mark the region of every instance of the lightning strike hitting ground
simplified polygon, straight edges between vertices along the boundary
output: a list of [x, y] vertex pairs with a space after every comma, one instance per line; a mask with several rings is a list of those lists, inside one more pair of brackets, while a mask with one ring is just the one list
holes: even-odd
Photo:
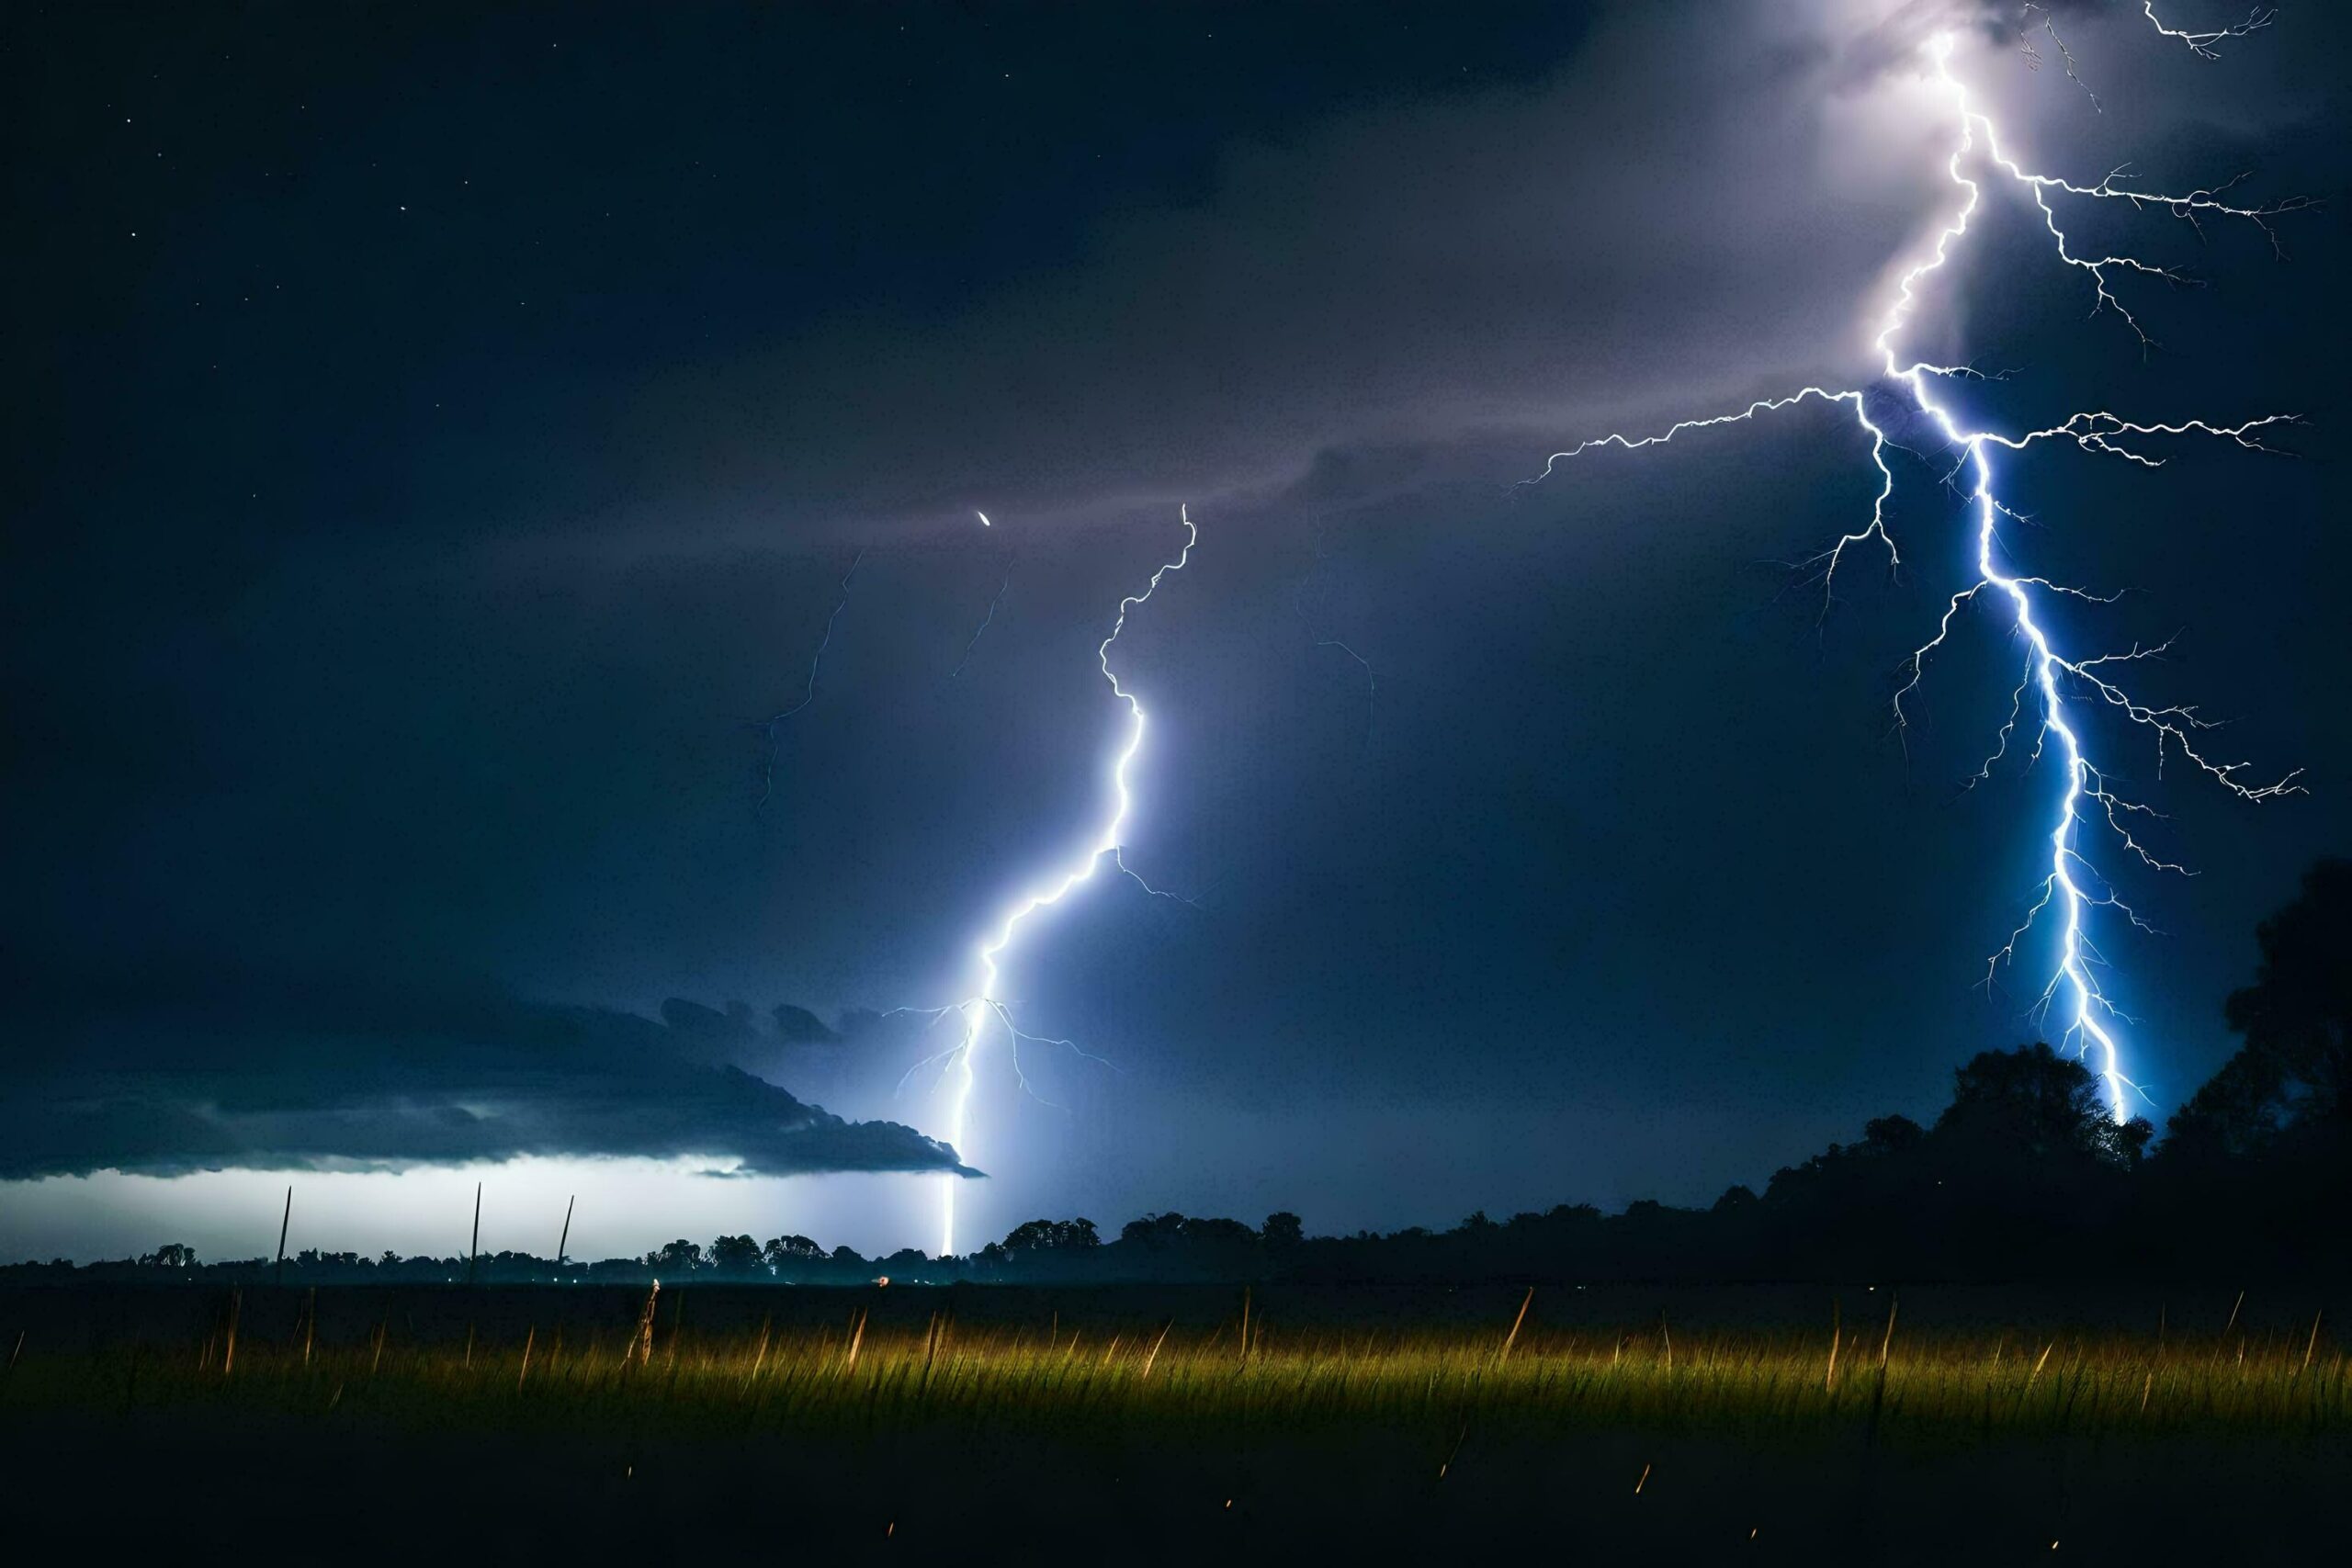
[[780, 727], [811, 704], [816, 694], [819, 673], [838, 618], [849, 601], [852, 582], [866, 551], [860, 548], [840, 581], [837, 600], [828, 618], [811, 660], [802, 697], [764, 722], [749, 727], [762, 733], [768, 745], [762, 766], [762, 787], [758, 804], [764, 805], [772, 795], [774, 773], [780, 744]]
[[[1985, 596], [2005, 609], [2024, 649], [2022, 671], [1994, 750], [1970, 783], [1982, 781], [2008, 751], [2031, 702], [2034, 758], [2056, 751], [2066, 786], [2048, 834], [2050, 870], [2023, 921], [1988, 961], [1987, 978], [2016, 956], [2017, 944], [2054, 905], [2063, 928], [2037, 1010], [2063, 1004], [2067, 1024], [2063, 1037], [2101, 1077], [2115, 1121], [2127, 1121], [2137, 1087], [2124, 1073], [2117, 1032], [2128, 1021], [2101, 987], [2102, 960], [2088, 928], [2092, 911], [2109, 908], [2135, 928], [2148, 930], [2081, 847], [2086, 826], [2151, 870], [2183, 872], [2143, 845], [2131, 819], [2156, 815], [2146, 804], [2118, 793], [2111, 774], [2092, 756], [2078, 713], [2101, 714], [2148, 733], [2161, 765], [2172, 752], [2247, 802], [2301, 792], [2293, 772], [2271, 783], [2246, 779], [2247, 763], [2220, 761], [2206, 750], [2205, 733], [2216, 726], [2188, 706], [2143, 704], [2118, 682], [2116, 668], [2162, 653], [2162, 647], [2080, 658], [2064, 651], [2038, 606], [2057, 598], [2108, 604], [2108, 596], [2005, 570], [2000, 524], [2021, 517], [2000, 499], [1995, 454], [2052, 441], [2152, 468], [2165, 460], [2150, 449], [2154, 440], [2199, 434], [2268, 452], [2264, 436], [2295, 419], [2273, 413], [2225, 424], [2200, 420], [2136, 421], [2103, 410], [2075, 413], [2057, 424], [2016, 434], [1971, 428], [1937, 394], [1946, 381], [1978, 376], [1968, 367], [1904, 361], [1896, 340], [1911, 321], [1919, 283], [1943, 267], [1977, 210], [1984, 190], [1962, 165], [1973, 155], [2033, 201], [2060, 263], [2087, 276], [2093, 313], [2114, 312], [2146, 349], [2153, 341], [2114, 290], [2129, 276], [2185, 282], [2174, 270], [2128, 254], [2077, 255], [2062, 228], [2052, 201], [2072, 197], [2162, 209], [2196, 226], [2212, 217], [2252, 222], [2278, 247], [2270, 220], [2312, 204], [2299, 199], [2256, 207], [2224, 199], [2236, 181], [2172, 196], [2126, 184], [2120, 170], [2090, 186], [2027, 171], [2002, 150], [1996, 129], [1950, 71], [1951, 41], [1939, 37], [1928, 49], [1936, 83], [1950, 93], [1958, 130], [1946, 169], [1961, 198], [1925, 257], [1904, 274], [1874, 342], [1883, 378], [1869, 389], [1805, 388], [1723, 414], [1683, 421], [1653, 436], [1606, 434], [1553, 455], [1543, 471], [1604, 446], [1633, 451], [1816, 399], [1849, 406], [1864, 434], [1880, 480], [1868, 524], [1845, 534], [1813, 560], [1827, 607], [1848, 548], [1883, 546], [1892, 572], [1902, 561], [1885, 518], [1894, 486], [1885, 430], [1871, 403], [1893, 401], [1929, 425], [1961, 457], [1946, 479], [1962, 481], [1973, 521], [1973, 582], [1951, 596], [1931, 638], [1913, 652], [1894, 705], [1898, 733], [1908, 723], [1905, 708], [1962, 610]], [[2268, 26], [2272, 13], [2258, 10], [2238, 28], [2191, 34], [2166, 28], [2149, 5], [2147, 17], [2207, 59], [2217, 43]]]
[[[1152, 886], [1126, 866], [1121, 855], [1121, 835], [1133, 805], [1126, 778], [1146, 738], [1146, 713], [1138, 699], [1123, 686], [1109, 663], [1109, 650], [1123, 632], [1129, 612], [1149, 599], [1166, 574], [1183, 569], [1198, 536], [1187, 508], [1179, 510], [1185, 538], [1178, 557], [1155, 570], [1142, 592], [1121, 600], [1111, 630], [1098, 647], [1098, 666], [1115, 696], [1125, 705], [1129, 717], [1126, 740], [1114, 756], [1109, 773], [1110, 810], [1087, 844], [1053, 873], [1006, 905], [974, 951], [980, 984], [967, 999], [946, 1009], [911, 1010], [939, 1019], [952, 1013], [960, 1015], [964, 1033], [956, 1045], [910, 1068], [909, 1076], [926, 1065], [941, 1065], [950, 1097], [946, 1143], [960, 1149], [965, 1142], [976, 1055], [989, 1036], [991, 1020], [1004, 1026], [1015, 1077], [1028, 1089], [1019, 1061], [1019, 1047], [1023, 1042], [1065, 1047], [1086, 1056], [1072, 1041], [1029, 1035], [1015, 1028], [1007, 1003], [1000, 997], [1001, 962], [1031, 916], [1053, 906], [1092, 879], [1107, 856], [1116, 870], [1156, 897], [1177, 898]], [[955, 1254], [956, 1177], [942, 1180], [942, 1258]]]

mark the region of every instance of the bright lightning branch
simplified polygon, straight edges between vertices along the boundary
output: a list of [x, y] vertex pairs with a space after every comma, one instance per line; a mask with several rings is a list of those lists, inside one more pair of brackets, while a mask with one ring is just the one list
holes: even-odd
[[[1014, 1075], [1027, 1089], [1020, 1063], [1020, 1046], [1025, 1043], [1080, 1050], [1072, 1041], [1031, 1035], [1019, 1030], [1001, 992], [1001, 964], [1031, 916], [1057, 904], [1094, 877], [1104, 863], [1156, 897], [1168, 897], [1127, 867], [1121, 854], [1122, 838], [1133, 807], [1128, 775], [1147, 736], [1146, 710], [1112, 669], [1111, 649], [1124, 631], [1129, 612], [1149, 600], [1164, 577], [1185, 567], [1198, 535], [1186, 509], [1179, 509], [1185, 539], [1178, 555], [1155, 570], [1142, 592], [1121, 599], [1109, 633], [1098, 647], [1097, 660], [1103, 678], [1127, 713], [1125, 740], [1111, 760], [1106, 814], [1083, 845], [1001, 908], [976, 945], [973, 956], [979, 986], [965, 1001], [947, 1008], [921, 1010], [935, 1019], [956, 1015], [963, 1032], [956, 1045], [911, 1067], [908, 1077], [928, 1066], [941, 1066], [950, 1102], [945, 1142], [961, 1150], [967, 1135], [977, 1056], [1001, 1029]], [[956, 1176], [942, 1177], [940, 1253], [944, 1258], [955, 1253]]]
[[[2155, 814], [2145, 802], [2126, 795], [2094, 751], [2085, 719], [2096, 714], [2146, 733], [2162, 762], [2177, 758], [2250, 803], [2300, 792], [2295, 773], [2269, 781], [2248, 777], [2248, 763], [2222, 761], [2211, 750], [2211, 722], [2191, 707], [2143, 702], [2126, 684], [2130, 665], [2162, 653], [2162, 646], [2082, 657], [2063, 648], [2048, 611], [2052, 600], [2109, 603], [2109, 598], [2008, 568], [2001, 525], [2021, 518], [2003, 498], [2000, 457], [2042, 443], [2068, 443], [2086, 453], [2154, 468], [2166, 440], [2216, 438], [2256, 451], [2293, 416], [2271, 413], [2223, 424], [2198, 419], [2149, 423], [2102, 411], [2078, 412], [2051, 426], [2013, 434], [1974, 427], [1947, 400], [1948, 386], [1973, 370], [1908, 360], [1900, 347], [1922, 280], [1944, 267], [1978, 211], [1987, 169], [2031, 199], [2057, 262], [2085, 276], [2095, 313], [2114, 313], [2146, 348], [2151, 339], [2116, 290], [2132, 278], [2182, 281], [2172, 269], [2129, 255], [2083, 253], [2061, 226], [2060, 209], [2070, 201], [2109, 201], [2167, 213], [2197, 226], [2211, 220], [2249, 222], [2277, 243], [2271, 220], [2311, 204], [2299, 199], [2258, 206], [2232, 197], [2234, 183], [2173, 195], [2144, 189], [2115, 174], [2088, 186], [2026, 170], [2004, 150], [1996, 127], [1950, 72], [1951, 40], [1939, 37], [1928, 50], [1936, 83], [1950, 96], [1955, 135], [1946, 167], [1958, 200], [1925, 256], [1904, 274], [1873, 343], [1883, 378], [1869, 389], [1802, 389], [1720, 415], [1687, 420], [1652, 435], [1604, 434], [1552, 456], [1543, 473], [1600, 447], [1636, 450], [1814, 400], [1847, 405], [1864, 436], [1880, 480], [1868, 523], [1843, 536], [1813, 561], [1828, 593], [1849, 548], [1883, 548], [1891, 570], [1902, 563], [1886, 519], [1895, 483], [1882, 421], [1891, 403], [1927, 423], [1959, 457], [1950, 477], [1962, 485], [1970, 509], [1973, 581], [1951, 597], [1932, 637], [1911, 654], [1894, 707], [1898, 728], [1907, 723], [1906, 706], [1962, 609], [1986, 600], [2010, 619], [2022, 648], [2021, 671], [1994, 751], [1971, 783], [1984, 779], [2013, 746], [2029, 746], [2034, 758], [2054, 755], [2065, 783], [2047, 829], [2048, 870], [2023, 921], [1987, 962], [1987, 983], [2040, 920], [2058, 921], [2054, 955], [2036, 1008], [2062, 1010], [2065, 1039], [2102, 1078], [2115, 1120], [2127, 1121], [2138, 1088], [2126, 1074], [2120, 1034], [2127, 1021], [2104, 988], [2093, 920], [2102, 912], [2147, 930], [2091, 858], [2095, 843], [2156, 871], [2183, 871], [2147, 848], [2134, 828]], [[2239, 28], [2201, 35], [2163, 30], [2209, 57], [2213, 44], [2267, 24], [2260, 12]]]

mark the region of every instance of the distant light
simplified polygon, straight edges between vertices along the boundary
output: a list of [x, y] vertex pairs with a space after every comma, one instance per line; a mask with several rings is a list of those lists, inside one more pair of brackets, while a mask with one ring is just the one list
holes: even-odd
[[984, 526], [992, 526], [992, 525], [985, 513], [975, 511]]

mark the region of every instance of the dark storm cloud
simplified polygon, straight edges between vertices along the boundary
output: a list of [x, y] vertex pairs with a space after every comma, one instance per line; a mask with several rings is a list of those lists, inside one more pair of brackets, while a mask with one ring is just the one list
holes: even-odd
[[[551, 553], [737, 550], [772, 538], [780, 509], [800, 535], [870, 537], [968, 518], [975, 503], [1018, 527], [1092, 519], [1180, 493], [1201, 506], [1290, 482], [1313, 451], [1335, 443], [1452, 440], [1498, 426], [1551, 434], [1668, 399], [1727, 398], [1758, 381], [1855, 377], [1866, 344], [1854, 310], [1932, 190], [1907, 177], [1926, 142], [1918, 128], [1873, 122], [1870, 95], [1928, 32], [1935, 6], [1853, 28], [1838, 4], [1738, 7], [1690, 4], [1599, 10], [1580, 50], [1530, 85], [1415, 104], [1345, 109], [1279, 140], [1237, 136], [1220, 150], [1210, 187], [1187, 201], [1106, 210], [1065, 268], [1008, 285], [943, 320], [880, 307], [834, 313], [785, 343], [639, 385], [616, 418], [648, 461], [642, 482], [686, 487], [718, 505], [612, 509], [584, 529], [529, 535], [521, 570], [540, 570]], [[684, 473], [662, 473], [670, 451], [691, 462]]]
[[[769, 1168], [936, 1168], [921, 1062], [950, 1037], [888, 1013], [968, 996], [973, 937], [1012, 886], [1086, 839], [1118, 717], [1093, 659], [1111, 610], [1170, 547], [1188, 500], [1203, 546], [1129, 627], [1116, 660], [1154, 714], [1127, 852], [1193, 908], [1105, 875], [1026, 936], [1008, 977], [1025, 1024], [1118, 1062], [1030, 1047], [1040, 1109], [989, 1059], [964, 1156], [993, 1175], [978, 1209], [1276, 1208], [1374, 1224], [1584, 1195], [1709, 1197], [1893, 1109], [1927, 1111], [1954, 1063], [2035, 1027], [1971, 986], [2031, 894], [2041, 773], [1951, 799], [2000, 716], [1965, 700], [1975, 642], [1954, 648], [1905, 756], [1885, 735], [1886, 671], [1916, 645], [1961, 557], [1934, 466], [1903, 457], [1905, 573], [1855, 572], [1833, 615], [1776, 567], [1851, 527], [1873, 480], [1850, 420], [1815, 409], [1514, 491], [1556, 443], [1868, 374], [1867, 321], [1947, 190], [1942, 103], [1918, 85], [1918, 41], [1956, 28], [1972, 82], [2044, 167], [2091, 177], [2118, 164], [2330, 198], [2288, 234], [2292, 267], [2243, 234], [2111, 212], [2099, 220], [2221, 285], [2151, 298], [2166, 350], [2144, 358], [2041, 250], [1989, 224], [1917, 345], [2021, 371], [1985, 397], [2090, 398], [2156, 415], [2294, 409], [2315, 453], [2352, 423], [2308, 350], [2342, 321], [2341, 17], [2307, 6], [2221, 65], [2151, 36], [2130, 4], [2070, 8], [2061, 28], [2107, 107], [2016, 52], [2018, 6], [1923, 0], [1541, 5], [1313, 7], [1009, 9], [773, 7], [548, 29], [519, 13], [370, 15], [398, 47], [326, 10], [226, 21], [220, 49], [188, 44], [185, 10], [43, 12], [66, 37], [8, 105], [25, 286], [8, 292], [10, 525], [0, 543], [0, 686], [11, 724], [0, 943], [92, 976], [73, 1006], [28, 981], [9, 1011], [4, 1145], [28, 1170], [481, 1157], [486, 1151], [695, 1152]], [[2184, 1094], [2224, 1052], [2213, 1001], [2243, 977], [2242, 932], [2341, 831], [2347, 765], [2330, 594], [2346, 578], [2339, 468], [2189, 451], [2157, 475], [2034, 464], [2034, 564], [2139, 592], [2100, 624], [2120, 648], [2196, 626], [2163, 675], [2316, 791], [2258, 814], [2164, 783], [2201, 877], [2150, 904], [2178, 942], [2115, 953], [2156, 1094]], [[817, 698], [781, 729], [765, 806], [754, 723], [793, 703], [832, 623]], [[195, 977], [141, 976], [146, 952], [196, 953]], [[852, 552], [871, 545], [845, 609], [829, 623]], [[493, 975], [480, 993], [403, 976]]]
[[535, 1005], [485, 988], [431, 990], [288, 977], [227, 976], [183, 971], [176, 975], [89, 976], [70, 988], [48, 981], [17, 987], [17, 1047], [0, 1074], [0, 1179], [114, 1170], [158, 1176], [228, 1168], [378, 1168], [535, 1156], [695, 1158], [729, 1164], [741, 1176], [839, 1171], [954, 1171], [975, 1176], [946, 1146], [895, 1122], [845, 1121], [719, 1057], [756, 1046], [761, 1035], [741, 1006], [723, 1011], [673, 998], [659, 1022], [614, 1009]]
[[787, 1043], [830, 1043], [839, 1042], [842, 1037], [809, 1010], [789, 1004], [779, 1004], [773, 1011], [777, 1037]]

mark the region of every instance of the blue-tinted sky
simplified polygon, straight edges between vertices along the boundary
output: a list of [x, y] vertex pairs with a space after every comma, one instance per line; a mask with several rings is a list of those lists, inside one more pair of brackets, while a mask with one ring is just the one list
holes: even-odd
[[[2084, 243], [2146, 252], [2207, 287], [2128, 286], [2158, 350], [2101, 316], [2012, 198], [1996, 199], [1923, 319], [1918, 351], [2015, 373], [1975, 397], [1988, 420], [2303, 413], [2279, 457], [2187, 444], [2159, 470], [2053, 450], [2015, 464], [2022, 565], [2128, 597], [2059, 623], [2087, 647], [2179, 638], [2143, 689], [2233, 722], [2217, 745], [2311, 793], [2252, 807], [2107, 733], [2192, 879], [2123, 878], [2163, 937], [2109, 933], [2131, 1065], [2162, 1115], [2228, 1054], [2219, 1001], [2251, 972], [2253, 922], [2347, 836], [2343, 440], [2345, 21], [2312, 5], [2202, 61], [2116, 3], [2062, 7], [2058, 25], [2098, 101], [2022, 54], [2009, 6], [1815, 0], [1802, 5], [429, 9], [20, 8], [10, 19], [6, 562], [8, 1031], [0, 1254], [259, 1249], [290, 1166], [313, 1244], [451, 1250], [475, 1179], [492, 1189], [486, 1243], [530, 1247], [577, 1189], [589, 1254], [724, 1229], [931, 1247], [945, 1107], [914, 1063], [953, 1039], [870, 1014], [966, 996], [973, 938], [1004, 897], [1091, 837], [1122, 717], [1092, 660], [1115, 607], [1199, 523], [1199, 549], [1133, 619], [1114, 658], [1152, 716], [1125, 859], [1183, 905], [1109, 876], [1025, 929], [1004, 987], [1025, 1026], [1112, 1060], [1030, 1047], [1025, 1099], [999, 1051], [979, 1063], [961, 1234], [974, 1243], [1035, 1214], [1299, 1211], [1317, 1232], [1575, 1201], [1704, 1201], [1894, 1110], [1927, 1116], [1967, 1055], [2031, 1038], [2042, 952], [1984, 988], [1984, 963], [2034, 897], [2052, 773], [2008, 770], [1962, 794], [2005, 711], [2013, 655], [1996, 616], [1965, 620], [1898, 739], [1888, 722], [1898, 667], [1966, 577], [1968, 533], [1935, 452], [1896, 457], [1904, 572], [1854, 569], [1831, 610], [1791, 567], [1865, 515], [1876, 478], [1849, 419], [1817, 407], [1520, 485], [1563, 443], [1869, 375], [1871, 325], [1948, 200], [1949, 106], [1923, 81], [1917, 45], [1951, 28], [1956, 63], [2038, 167], [2330, 200], [2261, 234], [2099, 208], [2073, 215]], [[813, 701], [764, 742], [749, 725], [792, 705], [859, 550]]]

